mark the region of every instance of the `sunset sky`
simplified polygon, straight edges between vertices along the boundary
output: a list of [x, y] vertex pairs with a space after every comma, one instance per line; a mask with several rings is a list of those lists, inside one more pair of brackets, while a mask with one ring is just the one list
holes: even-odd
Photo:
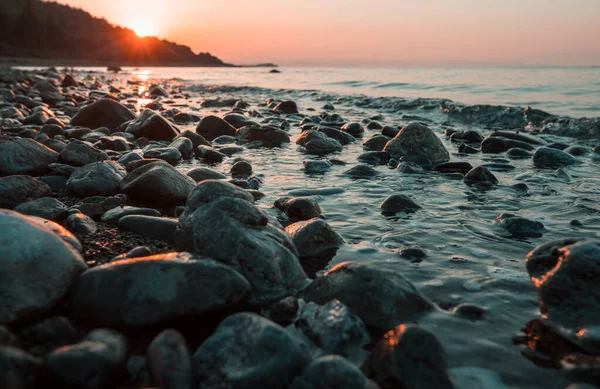
[[237, 63], [274, 62], [284, 65], [495, 65], [600, 65], [600, 0], [293, 0], [57, 0], [62, 3], [82, 8], [113, 23], [188, 45], [196, 52], [207, 51], [228, 62]]

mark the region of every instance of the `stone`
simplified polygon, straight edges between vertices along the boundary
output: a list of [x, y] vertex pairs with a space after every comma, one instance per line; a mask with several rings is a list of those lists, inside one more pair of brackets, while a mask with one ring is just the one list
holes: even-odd
[[199, 183], [205, 180], [220, 179], [225, 179], [228, 177], [211, 169], [202, 167], [198, 167], [191, 170], [186, 173], [187, 177], [188, 176], [198, 183]]
[[47, 147], [56, 152], [59, 153], [66, 148], [66, 143], [57, 139], [46, 139], [42, 144]]
[[405, 388], [410, 389], [453, 389], [454, 387], [448, 375], [448, 365], [446, 353], [438, 339], [431, 333], [415, 325], [400, 325], [386, 333], [382, 339], [378, 342], [363, 369], [368, 376], [380, 385], [381, 389]]
[[51, 195], [52, 191], [48, 185], [32, 177], [24, 175], [14, 175], [6, 177], [0, 177], [0, 208], [5, 208], [12, 209], [20, 204], [29, 202], [43, 197], [47, 197]]
[[65, 316], [55, 316], [33, 323], [28, 323], [21, 327], [17, 331], [19, 341], [23, 348], [27, 350], [36, 356], [43, 356], [51, 352], [60, 347], [66, 346], [76, 343], [80, 341], [80, 336], [70, 321]]
[[178, 129], [162, 116], [156, 112], [148, 109], [145, 109], [136, 119], [129, 123], [125, 131], [132, 134], [138, 138], [143, 137], [148, 139], [157, 141], [164, 140], [170, 142], [177, 136], [180, 134]]
[[160, 85], [152, 84], [148, 90], [148, 95], [152, 97], [168, 97], [169, 95], [167, 91], [162, 87]]
[[73, 140], [60, 152], [60, 160], [65, 163], [75, 166], [84, 166], [91, 163], [111, 160], [106, 152], [95, 148], [84, 142], [77, 140]]
[[101, 144], [101, 148], [107, 150], [111, 150], [121, 152], [130, 151], [131, 149], [126, 139], [120, 136], [105, 136], [100, 138]]
[[549, 168], [554, 169], [562, 167], [567, 166], [575, 165], [580, 163], [577, 159], [570, 154], [560, 150], [548, 147], [539, 147], [535, 152], [533, 156], [533, 163], [535, 167], [542, 168]]
[[202, 159], [207, 163], [219, 163], [223, 161], [226, 157], [226, 155], [209, 146], [199, 146], [196, 150], [197, 156]]
[[533, 156], [533, 154], [531, 151], [516, 147], [514, 148], [510, 148], [506, 153], [510, 158], [515, 159], [529, 158]]
[[111, 161], [104, 161], [85, 165], [77, 169], [70, 177], [67, 182], [67, 187], [70, 192], [77, 196], [83, 197], [92, 196], [111, 196], [121, 192], [121, 183], [127, 174], [124, 168], [118, 163]]
[[125, 216], [134, 215], [161, 216], [160, 212], [154, 209], [150, 208], [144, 208], [128, 206], [118, 206], [107, 211], [103, 214], [101, 219], [103, 223], [114, 225], [118, 225], [120, 219]]
[[393, 215], [397, 213], [402, 212], [409, 213], [414, 212], [422, 207], [412, 199], [406, 195], [400, 194], [395, 194], [397, 195], [392, 195], [387, 198], [380, 204], [380, 208], [384, 214]]
[[408, 156], [424, 155], [434, 164], [449, 161], [449, 154], [439, 138], [435, 134], [431, 129], [417, 122], [414, 122], [405, 127], [391, 140], [387, 143], [383, 150], [388, 152], [392, 157], [397, 158]]
[[86, 215], [82, 213], [75, 213], [68, 216], [67, 221], [67, 226], [68, 230], [79, 236], [93, 235], [98, 231], [98, 227], [93, 219]]
[[286, 132], [278, 128], [259, 126], [245, 126], [237, 130], [235, 136], [239, 144], [251, 143], [254, 145], [262, 147], [280, 147], [285, 143], [290, 143], [290, 138]]
[[302, 133], [297, 139], [296, 143], [302, 146], [308, 154], [322, 155], [342, 151], [343, 148], [339, 141], [329, 137], [322, 132], [312, 130], [302, 131]]
[[361, 123], [353, 122], [348, 122], [341, 127], [340, 130], [348, 133], [354, 137], [359, 137], [363, 136], [364, 132], [364, 128]]
[[282, 211], [293, 221], [302, 221], [323, 216], [322, 215], [322, 210], [316, 200], [312, 197], [308, 196], [302, 197], [292, 197], [294, 198], [286, 197], [280, 198], [276, 200], [274, 206]]
[[303, 162], [305, 172], [311, 174], [319, 174], [331, 170], [333, 165], [330, 161], [326, 160], [308, 160]]
[[541, 139], [525, 134], [517, 132], [503, 131], [493, 131], [488, 137], [500, 137], [508, 139], [515, 140], [526, 143], [536, 146], [541, 146], [546, 145], [546, 142]]
[[189, 139], [185, 137], [177, 137], [169, 146], [169, 148], [173, 148], [177, 149], [180, 153], [182, 158], [186, 160], [191, 159], [194, 155], [194, 150], [195, 148], [193, 142]]
[[121, 183], [121, 191], [137, 203], [148, 205], [169, 206], [185, 203], [187, 197], [194, 187], [195, 183], [192, 179], [184, 175], [171, 166], [163, 162], [154, 162], [138, 168], [127, 174]]
[[31, 217], [25, 216], [13, 211], [0, 210], [0, 228], [3, 232], [0, 236], [0, 277], [3, 281], [0, 285], [0, 320], [0, 324], [7, 324], [16, 323], [34, 318], [50, 310], [64, 297], [72, 283], [80, 273], [84, 271], [87, 267], [80, 254], [71, 246], [65, 242], [50, 228], [45, 226]]
[[81, 252], [83, 248], [81, 243], [74, 235], [61, 225], [52, 221], [33, 216], [31, 216], [31, 221], [49, 229], [53, 231], [57, 235], [65, 242], [75, 249], [76, 251]]
[[178, 223], [178, 219], [143, 215], [130, 215], [128, 216], [123, 216], [118, 223], [119, 229], [133, 232], [139, 235], [161, 240], [168, 243], [174, 243], [174, 234]]
[[383, 150], [386, 145], [386, 144], [392, 139], [388, 137], [383, 135], [377, 135], [365, 141], [362, 145], [365, 150], [376, 151], [383, 151]]
[[576, 156], [584, 156], [590, 153], [591, 149], [585, 146], [578, 145], [574, 145], [569, 147], [564, 150], [563, 151], [571, 155]]
[[219, 136], [224, 135], [235, 137], [236, 135], [236, 128], [221, 118], [216, 116], [210, 115], [201, 119], [196, 129], [196, 133], [200, 135], [204, 138], [209, 141], [213, 140]]
[[326, 255], [332, 257], [339, 248], [344, 245], [344, 240], [323, 220], [318, 218], [314, 218], [306, 221], [301, 221], [291, 224], [284, 229], [290, 236], [294, 244], [298, 250], [299, 256], [303, 258], [317, 257], [322, 255]]
[[164, 161], [174, 166], [178, 164], [182, 160], [182, 155], [180, 151], [176, 148], [172, 147], [166, 147], [162, 148], [157, 148], [151, 149], [145, 152], [143, 156], [144, 158], [153, 159], [159, 159]]
[[461, 143], [458, 147], [458, 152], [464, 154], [476, 154], [480, 152], [481, 150], [470, 146], [464, 143]]
[[433, 306], [412, 284], [396, 271], [369, 264], [353, 262], [344, 262], [337, 265], [318, 278], [302, 292], [303, 298], [321, 305], [325, 304], [333, 299], [337, 299], [347, 306], [362, 319], [366, 326], [372, 331], [382, 334], [400, 324], [409, 320], [419, 314], [432, 310]]
[[357, 140], [354, 137], [348, 133], [341, 131], [336, 128], [324, 126], [319, 126], [316, 130], [325, 134], [329, 137], [338, 141], [342, 145], [347, 145]]
[[286, 389], [292, 380], [311, 360], [305, 346], [295, 339], [280, 326], [260, 316], [250, 313], [237, 313], [226, 318], [218, 327], [211, 337], [204, 341], [194, 354], [192, 361], [196, 374], [196, 387], [210, 388], [218, 386], [232, 388], [257, 388]]
[[464, 179], [467, 184], [476, 184], [480, 183], [487, 184], [498, 184], [498, 180], [486, 167], [482, 166], [477, 166], [466, 173]]
[[256, 123], [252, 122], [249, 118], [241, 114], [237, 113], [228, 113], [222, 118], [237, 129], [239, 129], [245, 126], [250, 125], [256, 125]]
[[466, 131], [461, 131], [453, 133], [450, 137], [450, 140], [453, 142], [480, 143], [484, 140], [483, 136], [477, 131], [473, 130], [468, 130]]
[[539, 237], [546, 231], [542, 223], [514, 215], [510, 213], [502, 213], [493, 221], [515, 236], [524, 237]]
[[147, 349], [147, 362], [150, 379], [151, 384], [157, 387], [167, 389], [191, 389], [193, 380], [192, 368], [190, 352], [188, 348], [184, 337], [178, 332], [172, 329], [166, 329], [156, 336]]
[[50, 197], [43, 197], [29, 202], [23, 203], [15, 207], [14, 210], [25, 215], [41, 217], [42, 218], [55, 221], [64, 218], [68, 211], [68, 209], [66, 205], [54, 198]]
[[74, 79], [72, 75], [67, 74], [64, 78], [61, 85], [63, 88], [74, 87], [78, 87], [79, 85], [79, 83]]
[[502, 153], [507, 151], [512, 148], [519, 148], [530, 151], [535, 149], [535, 147], [529, 143], [523, 142], [518, 140], [503, 138], [505, 137], [489, 137], [484, 139], [481, 143], [481, 151], [485, 153]]
[[3, 388], [10, 389], [37, 389], [43, 380], [43, 366], [41, 360], [18, 348], [0, 345], [0, 382], [2, 382]]
[[305, 286], [308, 281], [299, 263], [297, 251], [289, 236], [278, 225], [273, 223], [265, 213], [254, 206], [252, 195], [242, 189], [224, 181], [206, 180], [197, 185], [187, 199], [187, 209], [180, 218], [175, 237], [176, 247], [180, 250], [206, 256], [233, 267], [245, 276], [253, 287], [251, 302], [262, 303], [275, 300]]
[[93, 218], [98, 219], [111, 209], [118, 207], [123, 207], [125, 204], [124, 196], [116, 195], [118, 196], [105, 197], [97, 196], [87, 197], [72, 207], [78, 209], [82, 213]]
[[376, 383], [365, 377], [359, 368], [338, 355], [328, 355], [314, 360], [305, 368], [301, 375], [294, 379], [288, 389], [330, 389], [334, 388], [355, 389], [380, 389]]
[[88, 389], [99, 389], [111, 387], [115, 387], [125, 374], [128, 351], [127, 339], [123, 335], [116, 332], [102, 329], [95, 329], [82, 342], [72, 345], [59, 348], [48, 355], [45, 359], [45, 366], [48, 372], [50, 382], [60, 387]]
[[144, 159], [141, 155], [136, 152], [129, 152], [120, 157], [116, 162], [120, 164], [121, 166], [126, 167], [130, 162], [135, 161], [143, 160]]
[[59, 135], [63, 135], [64, 131], [63, 127], [60, 126], [55, 124], [46, 124], [40, 129], [40, 133], [48, 135], [48, 137], [52, 138]]
[[71, 119], [70, 125], [86, 127], [93, 129], [104, 127], [110, 128], [111, 132], [116, 131], [119, 126], [128, 121], [135, 119], [135, 115], [127, 108], [114, 100], [107, 98], [103, 98], [83, 108]]
[[390, 161], [391, 157], [388, 152], [378, 151], [371, 151], [362, 154], [358, 156], [357, 160], [360, 162], [366, 163], [374, 165], [385, 165]]
[[169, 253], [154, 256], [117, 261], [95, 267], [83, 273], [73, 286], [68, 298], [73, 316], [79, 320], [99, 326], [119, 328], [131, 328], [165, 324], [195, 317], [207, 317], [224, 309], [229, 309], [244, 302], [250, 291], [250, 286], [247, 280], [234, 269], [209, 259], [184, 253]]
[[343, 175], [348, 176], [353, 179], [371, 179], [380, 175], [376, 170], [369, 166], [365, 165], [357, 165], [342, 173]]
[[278, 103], [274, 108], [275, 111], [279, 111], [285, 114], [296, 114], [298, 113], [298, 109], [296, 103], [292, 101], [285, 101]]
[[21, 174], [30, 175], [39, 175], [48, 171], [48, 165], [58, 161], [59, 154], [53, 150], [32, 139], [18, 139], [0, 143], [0, 176], [5, 175], [17, 175]]
[[211, 146], [211, 143], [209, 142], [201, 135], [189, 130], [186, 130], [182, 132], [172, 141], [174, 142], [181, 138], [186, 138], [192, 141], [195, 150], [199, 145]]
[[466, 175], [469, 171], [473, 169], [473, 166], [468, 162], [445, 162], [435, 165], [431, 170], [436, 171], [443, 173], [460, 173]]

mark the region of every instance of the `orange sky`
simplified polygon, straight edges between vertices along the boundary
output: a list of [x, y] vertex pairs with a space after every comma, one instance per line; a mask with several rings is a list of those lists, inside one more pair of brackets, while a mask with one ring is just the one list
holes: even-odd
[[242, 64], [261, 62], [274, 62], [284, 65], [306, 64], [315, 65], [525, 65], [600, 65], [600, 0], [336, 0], [57, 0], [62, 3], [82, 8], [99, 17], [104, 17], [113, 23], [136, 29], [144, 27], [155, 35], [190, 46], [195, 51], [207, 51], [227, 62]]

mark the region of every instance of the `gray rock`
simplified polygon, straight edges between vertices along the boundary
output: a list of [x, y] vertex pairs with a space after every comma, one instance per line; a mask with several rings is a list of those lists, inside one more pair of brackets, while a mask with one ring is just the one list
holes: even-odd
[[211, 143], [209, 142], [201, 135], [189, 130], [186, 130], [182, 132], [174, 139], [174, 143], [177, 139], [184, 138], [191, 140], [195, 150], [198, 146], [202, 145], [211, 146]]
[[380, 208], [384, 214], [395, 214], [401, 212], [409, 213], [410, 212], [414, 212], [422, 207], [412, 199], [406, 195], [400, 194], [392, 195], [387, 198], [380, 204]]
[[196, 257], [186, 253], [170, 253], [155, 256], [118, 261], [96, 267], [83, 273], [74, 285], [69, 296], [69, 302], [73, 315], [78, 319], [98, 326], [119, 327], [135, 327], [165, 324], [177, 320], [209, 315], [244, 302], [250, 291], [250, 286], [244, 277], [231, 268], [206, 258]]
[[245, 126], [237, 130], [235, 136], [239, 144], [253, 143], [255, 145], [262, 147], [280, 147], [285, 143], [290, 143], [290, 138], [286, 132], [277, 128], [258, 126]]
[[312, 130], [302, 131], [302, 133], [297, 139], [296, 143], [305, 148], [306, 153], [310, 154], [321, 155], [342, 151], [343, 148], [339, 141], [329, 137], [322, 132]]
[[285, 114], [294, 114], [298, 113], [298, 109], [296, 103], [293, 101], [285, 101], [278, 103], [274, 108], [275, 111], [279, 111]]
[[121, 166], [126, 167], [128, 163], [134, 161], [143, 160], [143, 157], [139, 154], [135, 152], [130, 152], [126, 154], [125, 154], [116, 161], [116, 162], [120, 164]]
[[203, 136], [206, 140], [211, 141], [219, 136], [224, 135], [235, 137], [236, 133], [236, 128], [224, 120], [216, 116], [211, 115], [205, 117], [201, 119], [196, 129], [196, 133]]
[[366, 378], [359, 368], [338, 355], [329, 355], [314, 360], [291, 384], [290, 389], [330, 389], [334, 388], [353, 389], [379, 389], [376, 383]]
[[208, 163], [219, 163], [223, 161], [227, 156], [219, 151], [211, 147], [207, 146], [199, 146], [196, 150], [197, 156], [203, 160]]
[[526, 150], [531, 151], [535, 149], [535, 147], [529, 143], [523, 142], [518, 140], [510, 139], [502, 137], [489, 137], [484, 139], [481, 143], [481, 151], [485, 153], [502, 153], [507, 151], [512, 148], [520, 148]]
[[305, 286], [307, 279], [298, 261], [296, 248], [287, 234], [278, 226], [273, 224], [265, 213], [253, 205], [253, 197], [247, 192], [231, 184], [221, 181], [207, 180], [197, 185], [187, 200], [187, 209], [180, 219], [175, 238], [177, 249], [206, 256], [231, 266], [244, 275], [253, 287], [251, 299], [255, 303], [274, 300]]
[[5, 389], [34, 389], [40, 387], [38, 386], [43, 380], [42, 373], [43, 369], [41, 360], [18, 348], [5, 346], [0, 345], [0, 381]]
[[40, 225], [45, 228], [48, 228], [61, 238], [65, 242], [75, 249], [76, 251], [81, 252], [83, 249], [81, 242], [69, 231], [61, 225], [49, 220], [40, 218], [39, 217], [31, 216], [31, 222], [36, 223]]
[[252, 165], [249, 163], [245, 161], [238, 161], [232, 166], [231, 171], [231, 175], [234, 177], [242, 177], [249, 176], [252, 174], [253, 170]]
[[351, 177], [353, 179], [371, 179], [376, 177], [380, 174], [376, 170], [371, 167], [367, 165], [357, 165], [342, 173], [343, 175]]
[[178, 223], [178, 219], [172, 218], [161, 217], [141, 215], [122, 216], [118, 222], [119, 229], [133, 232], [139, 235], [161, 240], [168, 243], [174, 243], [174, 234]]
[[85, 340], [77, 344], [58, 349], [48, 355], [45, 360], [45, 366], [49, 374], [50, 382], [63, 387], [89, 389], [98, 389], [116, 386], [123, 376], [125, 372], [128, 351], [127, 340], [124, 336], [116, 332], [107, 330], [93, 330]]
[[468, 184], [475, 184], [479, 183], [488, 184], [498, 184], [498, 180], [486, 167], [482, 166], [478, 166], [468, 171], [464, 178], [465, 182]]
[[26, 215], [40, 217], [46, 219], [55, 221], [62, 218], [67, 214], [68, 210], [66, 205], [54, 198], [48, 197], [42, 197], [42, 198], [18, 205], [13, 209], [16, 211]]
[[346, 132], [353, 136], [354, 137], [361, 137], [364, 133], [364, 128], [360, 123], [354, 122], [348, 122], [341, 127], [341, 131]]
[[533, 156], [532, 152], [521, 148], [515, 147], [516, 148], [511, 148], [506, 152], [507, 156], [508, 156], [513, 159], [520, 159], [529, 158]]
[[151, 384], [157, 387], [168, 389], [191, 389], [193, 379], [190, 352], [188, 348], [184, 337], [178, 332], [168, 328], [157, 335], [148, 347], [147, 354], [147, 361]]
[[77, 169], [77, 167], [70, 165], [59, 163], [53, 163], [48, 166], [51, 170], [50, 174], [53, 175], [68, 177]]
[[235, 144], [236, 142], [236, 138], [232, 136], [224, 135], [222, 135], [212, 140], [212, 144], [216, 145]]
[[84, 271], [87, 267], [80, 254], [71, 246], [65, 242], [49, 228], [44, 226], [34, 219], [12, 211], [0, 210], [0, 228], [3, 232], [0, 236], [0, 277], [3, 281], [0, 285], [0, 293], [3, 297], [0, 301], [0, 324], [8, 324], [15, 323], [33, 318], [48, 311], [63, 298], [71, 284], [80, 273]]
[[130, 151], [130, 147], [127, 141], [124, 137], [118, 136], [105, 136], [100, 138], [101, 144], [101, 148], [107, 150], [111, 150], [121, 152]]
[[354, 137], [348, 133], [341, 131], [336, 128], [324, 126], [320, 126], [316, 128], [316, 130], [325, 134], [329, 137], [338, 141], [342, 145], [346, 145], [356, 141]]
[[404, 128], [391, 140], [387, 143], [383, 150], [388, 152], [392, 157], [397, 158], [408, 156], [424, 155], [434, 164], [449, 161], [449, 154], [440, 140], [431, 129], [419, 123], [415, 122]]
[[123, 207], [125, 203], [123, 196], [118, 195], [118, 196], [105, 197], [95, 196], [89, 197], [84, 199], [80, 202], [74, 205], [73, 209], [74, 208], [78, 209], [82, 213], [93, 218], [98, 218], [102, 216], [107, 212], [112, 209], [118, 207]]
[[527, 237], [539, 237], [546, 231], [542, 223], [534, 221], [508, 213], [501, 213], [494, 221], [509, 232], [514, 236]]
[[61, 151], [60, 156], [61, 161], [68, 164], [76, 166], [82, 166], [96, 162], [110, 160], [108, 154], [91, 146], [84, 142], [77, 140], [73, 140]]
[[338, 299], [361, 318], [368, 328], [379, 333], [383, 333], [417, 315], [433, 309], [433, 305], [407, 280], [395, 271], [368, 264], [352, 262], [344, 262], [331, 269], [323, 276], [316, 279], [302, 294], [305, 299], [322, 305], [334, 299]]
[[50, 196], [53, 192], [48, 185], [32, 177], [24, 175], [14, 175], [7, 177], [0, 177], [0, 208], [7, 208], [12, 209], [20, 204], [25, 203], [44, 197]]
[[150, 208], [143, 208], [128, 206], [119, 206], [112, 209], [103, 214], [101, 220], [105, 223], [113, 225], [118, 225], [120, 219], [125, 216], [133, 215], [160, 216], [160, 212], [154, 209]]
[[417, 326], [410, 325], [401, 325], [389, 331], [375, 347], [369, 359], [363, 369], [369, 377], [379, 384], [382, 389], [402, 388], [411, 389], [453, 389], [454, 387], [448, 375], [448, 365], [446, 353], [439, 341], [433, 334]]
[[323, 216], [322, 215], [322, 210], [317, 201], [312, 197], [306, 196], [304, 197], [297, 197], [293, 198], [287, 197], [280, 198], [275, 201], [275, 207], [283, 211], [292, 221], [302, 221]]
[[524, 134], [518, 132], [502, 131], [493, 131], [488, 137], [500, 137], [515, 140], [526, 143], [536, 146], [541, 146], [546, 145], [546, 142], [541, 139], [535, 137], [530, 135]]
[[224, 179], [228, 177], [211, 169], [200, 167], [191, 170], [186, 173], [187, 177], [188, 176], [198, 183], [199, 183], [205, 180], [220, 179]]
[[150, 140], [154, 140], [156, 141], [163, 140], [171, 142], [176, 136], [180, 134], [178, 129], [158, 113], [148, 109], [145, 109], [136, 119], [129, 123], [125, 131], [132, 134], [138, 138], [144, 137]]
[[195, 148], [193, 142], [189, 139], [185, 137], [178, 137], [168, 146], [171, 148], [176, 148], [180, 153], [183, 159], [187, 160], [192, 158], [194, 155], [194, 150]]
[[321, 255], [328, 255], [332, 256], [344, 244], [344, 240], [323, 220], [318, 218], [314, 218], [309, 220], [296, 222], [286, 227], [285, 230], [290, 236], [293, 242], [296, 247], [301, 258], [313, 257], [317, 257]]
[[120, 165], [112, 161], [102, 161], [104, 162], [91, 163], [77, 169], [70, 177], [67, 182], [67, 187], [74, 195], [83, 197], [90, 196], [109, 196], [117, 194], [121, 192], [121, 183], [126, 175], [125, 169]]
[[381, 151], [372, 151], [361, 154], [357, 157], [358, 161], [361, 162], [376, 165], [385, 165], [390, 161], [390, 157], [389, 153]]
[[388, 137], [383, 135], [377, 135], [367, 140], [363, 143], [363, 147], [365, 150], [378, 151], [382, 151], [386, 145], [386, 144], [392, 139]]
[[308, 160], [303, 162], [305, 172], [311, 174], [323, 173], [332, 169], [332, 163], [327, 160]]
[[454, 133], [450, 136], [450, 140], [453, 142], [480, 143], [484, 140], [483, 136], [477, 131], [473, 130], [468, 130], [466, 131], [459, 131]]
[[68, 216], [67, 221], [67, 227], [70, 231], [79, 236], [91, 235], [97, 233], [98, 227], [93, 219], [86, 215], [81, 213], [76, 213]]
[[590, 153], [591, 151], [592, 150], [588, 147], [579, 145], [573, 145], [564, 150], [563, 151], [574, 156], [584, 156]]
[[197, 350], [193, 356], [193, 363], [196, 373], [196, 387], [209, 388], [219, 386], [232, 388], [257, 388], [286, 389], [292, 380], [311, 360], [304, 346], [292, 337], [283, 328], [268, 320], [252, 313], [239, 313], [230, 316], [221, 323], [212, 336], [207, 339]]
[[190, 178], [182, 174], [174, 168], [166, 163], [162, 162], [154, 162], [136, 169], [127, 174], [121, 183], [121, 191], [137, 203], [150, 205], [167, 206], [181, 204], [185, 202], [188, 195], [195, 186], [195, 182]]
[[580, 162], [574, 157], [572, 155], [560, 150], [548, 147], [539, 147], [535, 152], [533, 156], [533, 163], [535, 167], [542, 168], [548, 168], [555, 169], [561, 167], [579, 164]]
[[446, 162], [435, 165], [431, 170], [443, 173], [460, 173], [465, 176], [469, 171], [473, 169], [473, 166], [468, 162], [461, 162], [457, 161], [455, 162]]
[[154, 97], [168, 97], [169, 95], [167, 91], [159, 85], [153, 84], [153, 86], [152, 84], [148, 90], [148, 92], [149, 96]]
[[180, 163], [182, 156], [181, 152], [177, 148], [173, 147], [165, 147], [163, 148], [157, 148], [151, 149], [145, 152], [143, 156], [145, 158], [150, 158], [163, 160], [168, 163], [174, 166]]
[[426, 171], [420, 166], [419, 165], [407, 162], [400, 162], [396, 168], [397, 171], [404, 174], [426, 174]]
[[47, 147], [32, 139], [19, 139], [0, 143], [0, 175], [17, 175], [21, 174], [32, 175], [42, 174], [48, 171], [48, 165], [57, 161], [59, 156], [55, 151]]
[[101, 127], [108, 127], [113, 133], [122, 124], [128, 121], [135, 119], [135, 115], [124, 106], [117, 102], [111, 99], [103, 98], [81, 109], [71, 120], [71, 125], [87, 127], [93, 129]]

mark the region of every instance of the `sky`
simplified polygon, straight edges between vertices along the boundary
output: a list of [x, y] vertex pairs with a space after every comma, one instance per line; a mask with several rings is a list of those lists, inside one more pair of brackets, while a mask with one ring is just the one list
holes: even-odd
[[400, 66], [559, 65], [575, 66], [600, 65], [600, 0], [293, 0], [58, 0], [58, 2], [81, 8], [98, 17], [103, 17], [113, 23], [189, 46], [196, 52], [209, 52], [227, 62], [239, 64], [274, 62], [281, 65]]

